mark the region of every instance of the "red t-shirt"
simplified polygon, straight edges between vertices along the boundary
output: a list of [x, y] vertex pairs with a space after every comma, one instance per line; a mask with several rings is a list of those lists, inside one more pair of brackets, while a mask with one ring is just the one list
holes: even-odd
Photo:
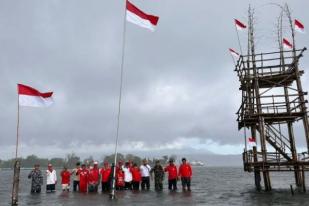
[[111, 172], [111, 168], [110, 167], [106, 168], [103, 167], [100, 171], [100, 172], [102, 179], [101, 181], [104, 182], [108, 182], [110, 177]]
[[131, 168], [130, 169], [130, 170], [132, 174], [132, 181], [136, 182], [140, 182], [141, 180], [141, 176], [139, 168], [133, 168], [135, 167]]
[[177, 177], [177, 167], [174, 165], [167, 165], [169, 166], [165, 167], [164, 171], [167, 172], [168, 172], [168, 178], [169, 180], [176, 179]]
[[116, 184], [118, 187], [122, 187], [125, 186], [124, 176], [124, 172], [121, 171], [123, 170], [119, 170], [117, 174], [116, 181], [117, 179]]
[[94, 184], [98, 183], [99, 179], [99, 174], [100, 176], [99, 169], [97, 168], [94, 168], [90, 169], [89, 173], [88, 182], [92, 184]]
[[186, 163], [187, 164], [181, 164], [179, 168], [179, 176], [184, 177], [191, 177], [192, 175], [192, 170], [190, 164]]
[[61, 184], [70, 184], [70, 179], [71, 173], [67, 170], [68, 171], [63, 170], [61, 173], [61, 179], [62, 177]]

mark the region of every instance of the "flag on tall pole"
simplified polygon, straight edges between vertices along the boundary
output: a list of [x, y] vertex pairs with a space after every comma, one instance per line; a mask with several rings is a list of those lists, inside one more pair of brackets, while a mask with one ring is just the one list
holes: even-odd
[[141, 27], [146, 28], [152, 31], [154, 31], [157, 25], [159, 18], [159, 17], [153, 15], [147, 14], [138, 8], [129, 1], [127, 0], [126, 3], [126, 20]]
[[20, 106], [39, 107], [46, 107], [50, 106], [53, 102], [52, 96], [54, 92], [50, 92], [42, 93], [36, 89], [33, 88], [29, 86], [21, 84], [18, 84], [17, 87], [18, 102], [17, 107], [17, 125], [16, 130], [17, 128], [16, 137], [16, 146], [15, 155], [14, 174], [13, 178], [12, 195], [12, 205], [17, 205], [18, 201], [19, 180], [20, 168], [20, 162], [18, 159], [19, 134]]
[[246, 29], [247, 27], [245, 24], [237, 19], [234, 19], [235, 25], [238, 31], [239, 29], [241, 31]]
[[21, 84], [18, 84], [19, 105], [19, 106], [38, 107], [47, 107], [53, 104], [53, 97], [52, 99], [53, 92], [50, 92], [42, 93], [36, 89], [33, 88], [29, 86]]
[[294, 22], [294, 29], [299, 32], [301, 33], [305, 33], [305, 29], [303, 23], [302, 24], [299, 20], [295, 19]]
[[282, 44], [283, 42], [283, 47], [287, 49], [292, 49], [293, 47], [292, 43], [290, 43], [288, 39], [284, 38], [283, 37], [283, 41]]
[[126, 0], [125, 13], [124, 17], [122, 43], [122, 54], [120, 70], [120, 85], [119, 89], [118, 110], [117, 119], [116, 136], [115, 141], [114, 160], [113, 175], [112, 180], [112, 184], [110, 196], [111, 199], [115, 199], [115, 188], [116, 178], [115, 180], [116, 172], [117, 157], [118, 151], [118, 143], [120, 126], [121, 108], [122, 98], [123, 78], [123, 74], [125, 57], [126, 35], [126, 21], [128, 21], [141, 27], [146, 28], [152, 31], [154, 31], [158, 22], [159, 18], [159, 17], [152, 15], [147, 14], [138, 8], [130, 2], [131, 1]]

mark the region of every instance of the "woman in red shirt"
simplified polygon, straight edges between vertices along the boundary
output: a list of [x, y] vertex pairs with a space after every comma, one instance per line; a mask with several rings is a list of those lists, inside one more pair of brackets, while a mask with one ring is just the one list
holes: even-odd
[[83, 163], [82, 168], [79, 173], [80, 175], [80, 180], [79, 191], [85, 193], [87, 192], [88, 182], [89, 171], [86, 169], [86, 165], [84, 164]]
[[122, 169], [120, 169], [117, 171], [116, 180], [116, 189], [119, 190], [123, 190], [125, 185], [124, 177], [124, 173]]
[[61, 178], [62, 190], [65, 191], [69, 191], [70, 183], [70, 179], [71, 173], [68, 171], [66, 165], [62, 171], [61, 170], [60, 176], [61, 174]]
[[132, 168], [130, 170], [132, 174], [132, 182], [133, 190], [137, 191], [138, 189], [139, 191], [139, 187], [141, 179], [140, 169], [138, 167], [136, 163], [134, 163]]

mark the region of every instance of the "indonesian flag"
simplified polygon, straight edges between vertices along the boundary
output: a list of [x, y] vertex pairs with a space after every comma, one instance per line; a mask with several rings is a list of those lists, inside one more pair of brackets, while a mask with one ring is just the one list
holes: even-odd
[[18, 88], [19, 104], [20, 106], [39, 107], [46, 107], [50, 106], [53, 102], [52, 96], [53, 94], [53, 92], [42, 93], [35, 89], [29, 86], [24, 85], [22, 84], [18, 84]]
[[283, 38], [283, 44], [284, 48], [288, 49], [292, 49], [293, 47], [293, 45], [285, 38]]
[[304, 26], [299, 20], [295, 19], [294, 22], [294, 26], [295, 30], [301, 33], [304, 33], [304, 31], [305, 33]]
[[246, 25], [240, 21], [236, 19], [234, 19], [235, 21], [235, 25], [237, 29], [238, 30], [242, 30], [246, 29]]
[[256, 138], [254, 137], [249, 137], [248, 140], [249, 146], [254, 147], [252, 146], [256, 146]]
[[238, 58], [240, 57], [240, 54], [233, 49], [231, 48], [229, 48], [229, 51], [233, 57]]
[[142, 11], [130, 2], [127, 0], [126, 5], [126, 20], [141, 27], [146, 28], [152, 31], [154, 31], [158, 22], [159, 18], [159, 17], [147, 14]]

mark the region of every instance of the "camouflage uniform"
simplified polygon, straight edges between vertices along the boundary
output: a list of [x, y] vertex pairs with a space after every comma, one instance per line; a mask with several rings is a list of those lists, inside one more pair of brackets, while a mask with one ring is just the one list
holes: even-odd
[[155, 186], [155, 190], [158, 191], [162, 191], [163, 189], [163, 184], [164, 174], [164, 170], [162, 166], [160, 165], [155, 165], [151, 170], [151, 171], [149, 172], [154, 173]]
[[43, 185], [43, 178], [42, 174], [40, 170], [32, 170], [29, 174], [28, 176], [29, 180], [30, 178], [32, 179], [31, 188], [31, 193], [40, 193], [41, 191], [41, 185]]

